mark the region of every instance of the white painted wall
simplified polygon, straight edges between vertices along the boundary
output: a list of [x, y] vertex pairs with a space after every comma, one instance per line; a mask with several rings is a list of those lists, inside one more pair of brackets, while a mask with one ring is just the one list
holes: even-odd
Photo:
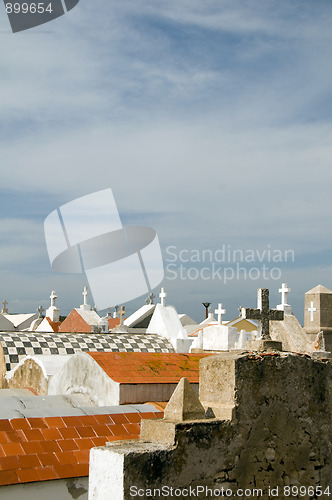
[[124, 455], [120, 453], [110, 453], [110, 447], [104, 446], [105, 447], [92, 448], [90, 452], [90, 465], [89, 476], [91, 476], [89, 487], [89, 499], [100, 500], [123, 500], [124, 496], [123, 488], [124, 470]]
[[119, 384], [113, 381], [93, 359], [91, 356], [83, 352], [72, 355], [59, 372], [53, 376], [49, 383], [48, 394], [72, 394], [77, 393], [88, 394], [93, 402], [98, 406], [118, 405], [120, 399]]
[[235, 344], [239, 339], [239, 334], [238, 330], [234, 327], [229, 327], [224, 325], [220, 325], [212, 325], [204, 328], [203, 333], [203, 350], [221, 350], [226, 351], [235, 348]]

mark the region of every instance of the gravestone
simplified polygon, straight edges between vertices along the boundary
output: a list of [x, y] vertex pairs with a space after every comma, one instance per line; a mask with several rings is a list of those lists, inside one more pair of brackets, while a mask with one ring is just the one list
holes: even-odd
[[304, 328], [310, 340], [314, 342], [318, 334], [322, 331], [324, 336], [327, 351], [332, 351], [332, 291], [321, 285], [319, 285], [305, 293], [304, 318]]
[[3, 307], [1, 313], [2, 314], [8, 314], [8, 310], [7, 307], [8, 303], [5, 299], [2, 303]]
[[279, 289], [279, 293], [281, 293], [281, 304], [277, 305], [277, 310], [283, 310], [285, 315], [291, 315], [292, 313], [292, 308], [287, 302], [287, 297], [288, 293], [292, 290], [288, 288], [287, 283], [282, 283], [282, 287]]
[[257, 350], [264, 350], [269, 349], [276, 350], [282, 350], [282, 343], [271, 339], [269, 325], [270, 321], [282, 321], [284, 318], [284, 312], [274, 309], [269, 308], [269, 289], [258, 289], [257, 296], [257, 309], [247, 308], [242, 308], [242, 318], [247, 319], [258, 320], [258, 337], [261, 337], [257, 344]]
[[215, 309], [215, 313], [217, 316], [218, 320], [218, 324], [221, 325], [222, 325], [222, 317], [226, 312], [226, 310], [222, 308], [222, 303], [219, 303], [217, 309]]

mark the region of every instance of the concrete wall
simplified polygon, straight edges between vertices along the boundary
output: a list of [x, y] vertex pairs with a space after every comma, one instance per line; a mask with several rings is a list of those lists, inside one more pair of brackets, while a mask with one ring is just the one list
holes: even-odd
[[88, 477], [83, 477], [81, 478], [74, 478], [28, 483], [0, 487], [0, 500], [77, 500], [88, 500]]
[[[149, 440], [143, 430], [146, 422], [152, 428], [151, 421], [142, 421], [142, 431], [145, 441], [117, 444], [92, 450], [90, 456], [90, 500], [107, 500], [112, 487], [122, 493], [116, 500], [130, 500], [133, 486], [141, 489], [143, 499], [151, 498], [151, 490], [165, 486], [176, 488], [203, 487], [214, 490], [227, 489], [234, 497], [238, 489], [261, 489], [263, 499], [269, 498], [269, 488], [278, 488], [277, 498], [286, 498], [289, 486], [324, 488], [332, 485], [332, 428], [331, 424], [332, 402], [332, 363], [317, 361], [305, 356], [288, 354], [274, 355], [242, 355], [226, 353], [202, 359], [200, 367], [200, 396], [202, 401], [216, 411], [229, 413], [229, 418], [185, 422], [157, 421], [158, 432], [152, 432]], [[219, 497], [202, 494], [199, 498], [203, 499]], [[305, 494], [302, 498], [317, 498], [312, 494]], [[236, 498], [249, 498], [238, 494]]]

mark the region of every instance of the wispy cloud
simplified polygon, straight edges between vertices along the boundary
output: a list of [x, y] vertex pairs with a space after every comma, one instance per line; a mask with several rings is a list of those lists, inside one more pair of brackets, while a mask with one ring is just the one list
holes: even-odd
[[[321, 252], [332, 247], [328, 229], [331, 216], [331, 96], [332, 76], [331, 27], [332, 7], [327, 1], [231, 1], [171, 0], [164, 2], [128, 0], [123, 2], [101, 0], [97, 3], [81, 1], [77, 7], [61, 18], [32, 32], [13, 35], [9, 32], [5, 14], [0, 19], [1, 42], [0, 118], [1, 188], [8, 190], [1, 226], [1, 268], [15, 271], [15, 287], [22, 269], [35, 272], [39, 264], [48, 277], [49, 270], [41, 225], [49, 212], [74, 198], [111, 185], [120, 211], [128, 220], [154, 225], [163, 244], [219, 247], [224, 241], [235, 245], [264, 247], [267, 243], [297, 250], [298, 254]], [[217, 283], [199, 284], [219, 293]], [[291, 275], [304, 287], [302, 273]]]

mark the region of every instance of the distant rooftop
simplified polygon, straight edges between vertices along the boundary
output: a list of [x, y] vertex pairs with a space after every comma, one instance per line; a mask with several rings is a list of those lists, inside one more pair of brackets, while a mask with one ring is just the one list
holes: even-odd
[[209, 353], [199, 354], [157, 353], [95, 352], [87, 352], [99, 365], [112, 380], [121, 383], [135, 384], [140, 383], [178, 383], [181, 378], [186, 377], [192, 383], [199, 383], [199, 362], [202, 358], [210, 355]]

